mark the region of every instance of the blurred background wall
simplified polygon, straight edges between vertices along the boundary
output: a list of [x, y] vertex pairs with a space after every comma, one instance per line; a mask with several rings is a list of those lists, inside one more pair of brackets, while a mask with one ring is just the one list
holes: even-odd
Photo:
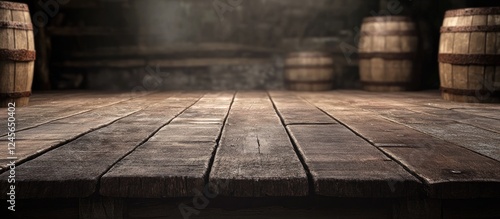
[[488, 0], [292, 0], [42, 0], [28, 2], [36, 30], [37, 60], [34, 89], [97, 89], [112, 90], [201, 89], [206, 90], [243, 89], [283, 89], [283, 56], [292, 51], [319, 50], [333, 54], [337, 88], [355, 89], [360, 87], [356, 54], [351, 52], [357, 47], [358, 34], [363, 17], [378, 15], [410, 15], [418, 22], [421, 36], [423, 88], [438, 88], [437, 49], [439, 41], [439, 30], [445, 10], [456, 8], [499, 5], [498, 1]]

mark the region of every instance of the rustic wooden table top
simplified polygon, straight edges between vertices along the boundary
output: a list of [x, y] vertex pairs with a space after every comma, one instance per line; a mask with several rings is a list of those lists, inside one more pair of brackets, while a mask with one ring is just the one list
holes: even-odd
[[[400, 197], [424, 195], [431, 198], [500, 198], [500, 105], [456, 103], [442, 100], [437, 92], [371, 93], [362, 91], [300, 92], [272, 91], [252, 91], [226, 92], [160, 92], [143, 94], [133, 93], [57, 92], [33, 95], [29, 108], [16, 108], [16, 147], [14, 156], [7, 149], [7, 129], [1, 129], [0, 172], [0, 188], [4, 195], [8, 189], [8, 157], [16, 156], [16, 194], [18, 198], [62, 198], [85, 197], [95, 194], [114, 197], [151, 198], [192, 196], [193, 187], [201, 189], [207, 184], [218, 185], [220, 195], [236, 197], [303, 196], [315, 195], [339, 197]], [[1, 111], [0, 121], [7, 121], [6, 109]]]

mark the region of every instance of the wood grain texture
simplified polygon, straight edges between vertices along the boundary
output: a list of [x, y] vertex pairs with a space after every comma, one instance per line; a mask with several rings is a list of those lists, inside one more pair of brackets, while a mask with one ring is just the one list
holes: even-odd
[[462, 16], [453, 14], [449, 14], [443, 21], [440, 42], [439, 55], [442, 95], [445, 100], [461, 102], [496, 103], [500, 101], [498, 94], [500, 91], [500, 85], [495, 83], [494, 73], [495, 65], [497, 69], [498, 67], [494, 60], [499, 58], [488, 59], [484, 57], [487, 55], [494, 57], [500, 55], [499, 50], [498, 38], [500, 35], [499, 31], [488, 31], [487, 29], [496, 24], [495, 15], [470, 15]]
[[332, 90], [335, 76], [333, 66], [333, 57], [329, 54], [318, 52], [296, 52], [288, 55], [285, 61], [285, 72], [284, 76], [287, 89], [301, 91], [317, 91]]
[[[387, 93], [375, 95], [364, 91], [298, 92], [239, 92], [230, 110], [233, 93], [174, 92], [156, 93], [134, 98], [114, 94], [82, 93], [53, 93], [36, 95], [29, 107], [19, 109], [19, 117], [36, 124], [36, 113], [48, 115], [43, 124], [19, 131], [17, 155], [28, 161], [21, 161], [16, 168], [18, 198], [86, 197], [93, 195], [154, 198], [192, 196], [192, 188], [202, 190], [205, 185], [219, 186], [220, 197], [228, 196], [236, 198], [251, 197], [329, 196], [338, 197], [413, 197], [433, 200], [462, 198], [467, 199], [500, 197], [500, 162], [496, 160], [499, 130], [498, 105], [449, 102], [441, 99], [438, 92]], [[0, 190], [5, 193], [7, 172], [0, 175]], [[59, 117], [65, 108], [75, 113]], [[99, 108], [87, 108], [95, 100]], [[425, 190], [425, 195], [415, 197], [419, 190]], [[418, 178], [423, 184], [414, 181], [408, 173]], [[61, 108], [54, 111], [50, 106], [55, 104]], [[0, 144], [5, 145], [7, 141], [2, 137]], [[460, 212], [454, 209], [450, 217]], [[442, 209], [440, 204], [434, 208]]]
[[419, 73], [417, 70], [418, 37], [415, 23], [406, 16], [404, 21], [395, 21], [390, 18], [401, 18], [401, 16], [385, 16], [383, 17], [370, 17], [378, 20], [374, 21], [369, 19], [365, 19], [361, 28], [361, 35], [359, 44], [360, 66], [360, 78], [363, 85], [363, 89], [370, 91], [398, 91], [413, 90], [419, 87]]
[[295, 152], [284, 127], [275, 111], [271, 102], [265, 92], [239, 92], [236, 97], [224, 128], [209, 178], [209, 182], [219, 186], [219, 193], [224, 196], [247, 197], [278, 196], [304, 196], [308, 194], [308, 183], [305, 171]]
[[[498, 147], [500, 140], [500, 121], [495, 119], [479, 118], [477, 121], [483, 121], [486, 125], [476, 121], [475, 118], [463, 113], [456, 112], [451, 110], [434, 109], [426, 106], [417, 106], [410, 104], [403, 103], [399, 100], [395, 100], [380, 94], [378, 98], [372, 98], [371, 96], [363, 95], [350, 94], [348, 98], [352, 105], [364, 109], [377, 113], [390, 120], [435, 137], [455, 144], [496, 160], [500, 161], [500, 149]], [[339, 100], [346, 100], [346, 97], [340, 97]], [[366, 103], [369, 97], [371, 103]]]
[[[477, 116], [472, 115], [467, 113], [444, 109], [437, 108], [426, 106], [421, 106], [409, 105], [400, 107], [407, 109], [407, 111], [402, 113], [408, 114], [409, 113], [415, 115], [412, 117], [403, 118], [404, 114], [399, 117], [407, 120], [405, 121], [411, 120], [415, 121], [413, 123], [425, 124], [427, 121], [429, 124], [442, 123], [458, 123], [465, 124], [469, 126], [473, 126], [480, 129], [474, 129], [478, 132], [482, 132], [485, 130], [492, 132], [500, 133], [500, 121], [495, 119], [485, 117]], [[404, 111], [406, 110], [397, 110], [400, 111]], [[395, 115], [397, 114], [391, 113]]]
[[[460, 123], [446, 119], [442, 119], [443, 116], [415, 113], [407, 114], [409, 113], [400, 114], [399, 110], [391, 110], [390, 112], [381, 114], [383, 116], [388, 119], [405, 125], [416, 130], [455, 144], [496, 160], [500, 161], [500, 149], [498, 147], [500, 140], [499, 130], [498, 128], [500, 121], [487, 121], [486, 124], [493, 130], [484, 129], [476, 127], [478, 124], [475, 119], [463, 120]], [[466, 124], [468, 123], [473, 123], [474, 125]]]
[[500, 115], [498, 112], [499, 109], [492, 108], [490, 109], [477, 109], [470, 108], [466, 109], [453, 109], [454, 111], [463, 112], [465, 113], [477, 115], [485, 117], [493, 118], [499, 120], [500, 120]]
[[[28, 58], [23, 55], [12, 56], [2, 52], [0, 56], [0, 94], [11, 94], [21, 92], [31, 92], [34, 68], [34, 57], [30, 57]], [[9, 52], [18, 52], [27, 51], [33, 53], [34, 51], [34, 44], [33, 31], [30, 29], [25, 29], [6, 26], [0, 29], [0, 49]], [[16, 23], [26, 26], [31, 26], [31, 19], [28, 11], [24, 11], [9, 9], [0, 10], [2, 21], [12, 24]], [[16, 106], [19, 107], [26, 106], [29, 101], [29, 96], [17, 97], [6, 97], [0, 97], [0, 107], [7, 107], [9, 102], [15, 102]]]
[[341, 197], [404, 197], [417, 196], [422, 190], [419, 180], [414, 177], [395, 162], [364, 140], [340, 124], [334, 125], [291, 125], [287, 127], [291, 134], [311, 174], [314, 181], [314, 190], [317, 195]]
[[233, 99], [234, 94], [230, 92], [206, 95], [195, 104], [178, 116], [169, 124], [161, 129], [147, 142], [128, 155], [107, 172], [101, 179], [99, 193], [104, 196], [157, 198], [162, 197], [184, 197], [194, 195], [192, 190], [197, 189], [202, 192], [206, 182], [209, 167], [223, 124]]
[[294, 95], [289, 92], [282, 92], [274, 91], [269, 93], [273, 103], [276, 107], [277, 110], [285, 125], [298, 124], [333, 124], [337, 123], [337, 122], [321, 111], [314, 106]]
[[[424, 91], [420, 92], [405, 92], [403, 96], [394, 95], [390, 98], [402, 99], [406, 99], [406, 100], [416, 104], [429, 106], [437, 108], [447, 109], [468, 114], [472, 117], [485, 117], [489, 118], [500, 119], [500, 115], [496, 113], [500, 108], [499, 104], [489, 103], [472, 103], [452, 102], [443, 100], [443, 98], [438, 96], [436, 91]], [[361, 93], [357, 91], [347, 91], [350, 92], [358, 93]], [[386, 93], [383, 95], [391, 95]]]
[[[314, 107], [307, 102], [288, 92], [271, 92], [270, 95], [281, 117], [284, 121], [314, 181], [314, 194], [341, 197], [388, 197], [417, 195], [420, 182], [400, 166], [367, 142]], [[296, 118], [301, 118], [300, 122], [294, 122]], [[309, 110], [301, 112], [304, 108]], [[321, 121], [315, 120], [319, 117]]]
[[[75, 108], [76, 112], [70, 109], [66, 111], [79, 114], [59, 119], [53, 119], [59, 117], [58, 113], [64, 111], [64, 107], [62, 106], [56, 110], [52, 110], [48, 108], [37, 113], [36, 109], [41, 109], [34, 107], [29, 107], [21, 113], [16, 113], [17, 118], [21, 118], [16, 125], [18, 128], [16, 132], [16, 140], [15, 161], [19, 164], [29, 159], [33, 158], [65, 143], [73, 140], [84, 134], [96, 129], [106, 126], [121, 118], [129, 115], [145, 107], [141, 105], [142, 101], [138, 99], [135, 101], [119, 102], [111, 104], [107, 103], [100, 108], [92, 110], [83, 110]], [[9, 151], [3, 149], [0, 153], [0, 161], [5, 161], [0, 164], [1, 172], [8, 165], [7, 159]], [[36, 123], [38, 118], [40, 118], [41, 125], [31, 128], [22, 128], [26, 126], [18, 125], [23, 123], [24, 121]], [[2, 136], [0, 142], [6, 142], [8, 136]], [[92, 102], [85, 102], [82, 97], [83, 104], [89, 104]], [[24, 113], [30, 113], [26, 117]], [[42, 123], [48, 120], [51, 122]], [[47, 118], [42, 117], [47, 114]], [[61, 114], [67, 115], [65, 112]]]
[[[188, 93], [165, 99], [164, 95], [160, 94], [151, 96], [143, 99], [130, 102], [128, 108], [122, 107], [113, 110], [122, 110], [133, 114], [100, 129], [84, 135], [66, 144], [25, 163], [16, 168], [16, 188], [19, 188], [16, 198], [64, 197], [87, 197], [95, 192], [99, 178], [112, 166], [124, 156], [147, 139], [156, 131], [200, 98], [203, 93]], [[7, 173], [3, 173], [0, 183], [0, 191], [7, 191]], [[108, 110], [107, 114], [113, 114], [112, 108]], [[131, 110], [138, 107], [138, 110]], [[146, 108], [138, 112], [142, 108]]]
[[353, 102], [339, 100], [340, 94], [320, 95], [305, 95], [307, 99], [343, 123], [378, 147], [392, 158], [400, 163], [426, 183], [428, 196], [438, 198], [492, 197], [498, 197], [500, 193], [500, 163], [490, 158], [485, 157], [457, 145], [432, 137], [400, 124], [395, 123], [385, 119], [377, 113], [364, 110], [354, 106], [347, 106]]
[[[139, 98], [150, 93], [147, 93], [138, 95], [126, 94], [115, 95], [108, 93], [101, 94], [89, 92], [82, 93], [76, 93], [73, 95], [56, 95], [57, 98], [49, 98], [43, 95], [41, 97], [35, 96], [34, 100], [30, 102], [30, 108], [20, 108], [16, 109], [16, 130], [18, 131], [39, 126], [46, 123], [61, 120], [63, 123], [68, 122], [74, 119], [74, 122], [80, 123], [77, 118], [83, 118], [99, 120], [100, 114], [99, 112], [106, 107], [111, 107], [115, 104], [120, 103], [135, 98]], [[3, 129], [0, 132], [0, 136], [4, 136], [7, 134], [7, 130]], [[6, 114], [0, 116], [6, 118]]]

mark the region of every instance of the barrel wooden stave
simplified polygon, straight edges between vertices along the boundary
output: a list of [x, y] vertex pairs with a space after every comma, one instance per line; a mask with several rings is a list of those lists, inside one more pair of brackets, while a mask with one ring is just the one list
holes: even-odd
[[285, 77], [287, 89], [299, 91], [318, 91], [331, 90], [333, 87], [334, 74], [333, 67], [333, 60], [331, 56], [325, 53], [313, 52], [296, 52], [288, 55], [285, 61]]
[[[500, 55], [500, 31], [491, 29], [487, 30], [489, 28], [500, 25], [500, 7], [489, 11], [479, 8], [477, 9], [459, 9], [446, 12], [441, 31], [440, 45], [439, 47], [440, 61], [439, 65], [442, 94], [443, 99], [460, 102], [500, 102], [498, 95], [500, 91], [500, 65], [492, 63], [479, 64], [470, 62], [469, 64], [461, 63], [454, 63], [442, 60], [441, 54], [462, 55]], [[484, 14], [492, 12], [496, 14]], [[468, 57], [472, 59], [475, 57]], [[481, 62], [488, 62], [484, 60]]]
[[[363, 84], [363, 89], [371, 91], [400, 91], [411, 90], [415, 88], [416, 81], [419, 80], [415, 71], [414, 61], [418, 47], [418, 39], [415, 25], [409, 18], [400, 16], [385, 16], [383, 17], [375, 17], [365, 18], [361, 30], [361, 36], [359, 45], [360, 59], [360, 78]], [[414, 54], [414, 57], [398, 57], [398, 54]], [[392, 57], [383, 57], [388, 54]]]
[[0, 58], [0, 106], [6, 107], [9, 102], [15, 102], [17, 106], [24, 106], [28, 104], [31, 91], [34, 67], [34, 58], [24, 57], [29, 53], [34, 53], [35, 47], [30, 15], [26, 5], [18, 3], [2, 3], [0, 5], [0, 21], [3, 23], [0, 28], [0, 48], [8, 53], [11, 51], [21, 51], [21, 54], [15, 55], [9, 55], [3, 54]]

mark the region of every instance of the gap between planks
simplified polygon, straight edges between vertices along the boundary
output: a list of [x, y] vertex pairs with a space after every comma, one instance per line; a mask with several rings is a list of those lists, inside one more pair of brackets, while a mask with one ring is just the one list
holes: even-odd
[[[63, 116], [51, 118], [38, 123], [34, 122], [27, 122], [30, 123], [34, 123], [27, 126], [28, 127], [23, 127], [21, 128], [17, 127], [16, 131], [21, 131], [30, 129], [35, 128], [48, 123], [68, 118], [74, 116], [80, 115], [86, 113], [103, 108], [108, 107], [129, 101], [137, 98], [141, 98], [151, 94], [154, 92], [150, 92], [142, 95], [138, 97], [128, 98], [119, 98], [121, 99], [107, 104], [100, 104], [96, 106], [88, 107], [88, 105], [86, 104], [79, 104], [86, 107], [87, 107], [87, 109], [81, 110], [75, 110], [75, 112]], [[39, 104], [30, 108], [30, 106], [20, 109], [21, 111], [39, 108], [40, 106], [44, 106], [43, 104]], [[63, 105], [59, 111], [53, 112], [53, 114], [59, 113], [64, 111], [66, 110]], [[4, 137], [8, 134], [0, 132], [0, 138]], [[89, 95], [93, 95], [91, 94], [81, 94], [82, 96]], [[36, 121], [37, 120], [41, 119], [38, 117], [36, 117]], [[65, 102], [60, 102], [60, 104], [63, 104], [67, 102]], [[46, 106], [49, 107], [54, 107], [52, 106]], [[23, 121], [21, 121], [21, 125]], [[116, 97], [111, 97], [114, 98]]]
[[[420, 132], [411, 128], [389, 120], [375, 113], [354, 107], [346, 106], [346, 102], [339, 102], [338, 98], [332, 98], [336, 92], [331, 92], [327, 93], [319, 94], [302, 93], [301, 96], [307, 96], [307, 101], [314, 100], [314, 105], [337, 120], [381, 150], [401, 165], [408, 171], [422, 180], [429, 186], [428, 196], [433, 197], [450, 198], [491, 197], [496, 195], [500, 192], [496, 187], [499, 182], [499, 177], [496, 171], [500, 171], [498, 161], [445, 141]], [[382, 129], [373, 126], [373, 124], [359, 121], [359, 115], [348, 115], [352, 114], [354, 109], [358, 109], [358, 113], [371, 114], [372, 121], [382, 122], [390, 126]], [[420, 136], [419, 140], [412, 138], [408, 139], [400, 137], [394, 138], [394, 131], [401, 131], [407, 134]], [[426, 162], [420, 162], [411, 156], [416, 153], [421, 156], [426, 155]], [[398, 140], [402, 142], [401, 146], [395, 148], [393, 143]], [[445, 158], [452, 163], [435, 163]], [[424, 145], [429, 143], [432, 144], [432, 153], [426, 150], [429, 146]], [[410, 146], [408, 143], [413, 144], [418, 143], [420, 147], [403, 147]], [[463, 170], [458, 172], [463, 174], [454, 174], [449, 172], [455, 170]], [[470, 159], [475, 159], [476, 162], [471, 163]], [[437, 160], [437, 155], [444, 157]], [[447, 170], [441, 168], [452, 168]], [[385, 132], [389, 130], [389, 135]], [[420, 160], [425, 159], [420, 156]], [[387, 145], [385, 142], [392, 143]], [[436, 164], [437, 166], [429, 167]]]
[[[418, 99], [408, 98], [412, 93], [403, 93], [404, 97], [401, 93], [396, 94], [392, 93], [376, 94], [385, 98], [384, 101], [390, 101], [392, 106], [398, 106], [413, 112], [425, 114], [433, 116], [441, 116], [446, 115], [454, 118], [445, 118], [459, 123], [471, 125], [475, 127], [499, 133], [498, 124], [496, 127], [488, 124], [492, 122], [500, 123], [500, 117], [496, 118], [486, 116], [481, 113], [476, 112], [476, 114], [472, 113], [464, 112], [461, 110], [473, 110], [483, 112], [496, 109], [500, 111], [500, 107], [493, 105], [487, 105], [488, 108], [479, 108], [481, 107], [485, 107], [484, 104], [476, 107], [469, 107], [470, 103], [462, 103], [467, 107], [456, 110], [436, 106], [436, 104], [433, 105], [428, 101], [433, 100], [427, 96], [422, 96], [422, 100]], [[344, 93], [351, 96], [358, 96], [358, 98], [365, 98], [370, 95], [366, 93], [351, 91], [353, 92], [341, 91], [338, 93]], [[467, 117], [472, 118], [476, 117], [477, 120], [463, 119]], [[444, 100], [438, 99], [442, 102]]]
[[[435, 114], [429, 113], [424, 110], [412, 110], [411, 104], [407, 103], [398, 103], [393, 98], [389, 98], [371, 100], [371, 104], [365, 104], [369, 94], [356, 92], [348, 93], [349, 99], [354, 102], [355, 107], [375, 113], [388, 120], [405, 126], [427, 135], [446, 141], [464, 148], [481, 155], [487, 157], [500, 161], [500, 149], [496, 148], [494, 142], [500, 142], [500, 137], [497, 136], [500, 130], [496, 130], [495, 126], [500, 126], [500, 121], [490, 118], [482, 119], [494, 124], [490, 124], [486, 127], [480, 124], [469, 124], [472, 122], [464, 122], [451, 118], [449, 120], [450, 115], [439, 116]], [[445, 110], [453, 116], [458, 116], [464, 113], [451, 111], [444, 109], [439, 110]], [[398, 115], [394, 115], [394, 111], [398, 112], [402, 111], [413, 112], [410, 114]], [[462, 137], [459, 140], [448, 135], [457, 133]], [[346, 97], [338, 97], [339, 101], [347, 102]], [[442, 133], [441, 130], [445, 130], [452, 131], [452, 133]], [[426, 118], [426, 114], [434, 118]], [[407, 119], [415, 119], [416, 123]], [[393, 94], [390, 96], [397, 96]], [[476, 123], [474, 120], [472, 123]]]
[[[96, 130], [106, 127], [114, 123], [119, 120], [127, 117], [141, 110], [139, 109], [135, 109], [131, 111], [123, 113], [123, 115], [117, 115], [116, 118], [111, 118], [111, 120], [107, 121], [96, 126], [90, 127], [86, 130], [82, 132], [68, 133], [70, 134], [63, 133], [65, 139], [42, 139], [41, 142], [45, 142], [41, 146], [39, 145], [35, 148], [29, 148], [30, 151], [19, 153], [19, 149], [22, 144], [18, 144], [21, 142], [28, 144], [30, 143], [34, 144], [39, 139], [28, 139], [22, 140], [17, 139], [18, 146], [16, 150], [17, 158], [15, 162], [19, 165], [35, 158], [43, 154], [66, 144], [70, 143], [70, 142]], [[105, 107], [118, 106], [122, 104], [128, 105], [138, 100], [134, 98], [130, 98], [115, 103], [100, 107], [88, 110], [88, 111], [79, 113], [62, 118], [57, 119], [32, 127], [16, 131], [21, 133], [28, 132], [37, 128], [37, 127], [44, 128], [51, 123], [56, 123], [51, 125], [57, 125], [58, 121], [60, 121], [74, 117], [83, 116], [89, 114], [93, 114], [93, 112]], [[7, 161], [5, 158], [8, 156], [4, 156], [0, 158], [1, 163], [0, 166], [0, 173], [3, 173], [6, 169]], [[142, 95], [141, 97], [145, 97], [147, 95]], [[0, 142], [4, 142], [2, 139]], [[23, 147], [22, 150], [26, 150]], [[61, 134], [59, 133], [53, 133], [56, 134]], [[153, 93], [148, 93], [148, 95]], [[69, 125], [70, 123], [66, 123]]]
[[[311, 177], [310, 182], [314, 182], [311, 186], [316, 194], [320, 195], [344, 197], [388, 197], [415, 196], [421, 192], [421, 182], [396, 162], [388, 162], [393, 160], [358, 135], [342, 125], [329, 115], [308, 102], [290, 93], [274, 92], [272, 94], [268, 93], [274, 104], [276, 112], [282, 119], [283, 125], [286, 126], [287, 132], [296, 150], [297, 155], [305, 165], [308, 173]], [[294, 125], [294, 121], [287, 121], [286, 117], [303, 121], [307, 125]], [[289, 110], [295, 108], [303, 108], [299, 111]], [[332, 149], [334, 154], [328, 154]], [[356, 148], [346, 149], [353, 146]]]
[[[81, 197], [82, 194], [88, 195], [94, 192], [98, 178], [96, 177], [103, 173], [104, 168], [108, 168], [107, 164], [113, 162], [129, 149], [135, 147], [137, 142], [141, 142], [144, 135], [150, 134], [149, 131], [145, 134], [140, 132], [145, 126], [154, 130], [157, 125], [161, 125], [166, 122], [149, 117], [154, 115], [168, 118], [172, 118], [178, 115], [178, 112], [184, 110], [193, 103], [201, 98], [202, 94], [198, 93], [192, 93], [184, 95], [178, 95], [184, 97], [180, 99], [171, 97], [166, 98], [159, 96], [163, 101], [150, 106], [146, 102], [154, 100], [142, 100], [134, 104], [145, 105], [148, 110], [143, 109], [133, 113], [133, 116], [123, 117], [117, 122], [111, 125], [89, 133], [66, 144], [62, 147], [50, 151], [16, 168], [20, 181], [16, 183], [21, 187], [26, 187], [20, 190], [19, 197], [29, 198], [44, 197]], [[39, 169], [49, 170], [54, 175], [41, 174]], [[105, 147], [99, 147], [95, 144], [97, 139], [99, 144], [108, 143], [114, 143]], [[158, 109], [164, 108], [165, 104], [172, 107], [158, 113]], [[6, 182], [2, 180], [0, 184], [2, 191], [5, 190]], [[36, 189], [29, 185], [38, 185], [45, 188], [44, 190]], [[94, 158], [94, 162], [88, 162], [88, 159], [100, 154], [102, 155]], [[65, 191], [63, 192], [53, 186], [58, 187], [66, 187]], [[122, 131], [121, 135], [115, 136], [115, 131]], [[137, 122], [146, 124], [137, 128]], [[138, 132], [131, 136], [129, 131]], [[104, 140], [98, 136], [105, 136]], [[65, 163], [71, 167], [69, 170]], [[78, 171], [86, 171], [78, 174]], [[151, 112], [155, 109], [156, 114]], [[100, 151], [105, 153], [95, 153]], [[52, 164], [60, 166], [55, 167]], [[111, 139], [107, 139], [108, 135]]]
[[173, 120], [177, 118], [201, 100], [206, 94], [204, 94], [204, 95], [200, 97], [194, 102], [188, 106], [183, 110], [169, 120], [164, 124], [159, 127], [150, 134], [142, 141], [118, 159], [113, 163], [109, 165], [109, 166], [98, 178], [96, 187], [95, 192], [99, 193], [101, 189], [101, 181], [103, 176], [110, 172], [110, 171], [117, 163], [121, 162], [121, 161], [147, 142], [154, 136], [163, 128], [170, 124]]
[[[152, 198], [186, 196], [192, 195], [190, 189], [200, 189], [208, 183], [208, 177], [209, 169], [212, 165], [216, 148], [221, 135], [222, 129], [235, 97], [235, 93], [222, 92], [215, 94], [207, 94], [194, 104], [181, 113], [168, 124], [162, 127], [140, 146], [112, 166], [101, 178], [99, 193], [104, 196], [123, 197], [137, 197]], [[192, 158], [196, 161], [190, 164], [196, 169], [190, 169], [189, 173], [184, 172], [185, 175], [180, 175]], [[209, 118], [209, 122], [199, 124], [200, 120]], [[145, 166], [145, 170], [134, 169], [135, 166]], [[205, 161], [208, 166], [200, 170]], [[214, 127], [218, 129], [216, 133], [212, 133]], [[158, 165], [156, 168], [150, 169], [153, 164]], [[148, 159], [152, 159], [154, 163], [149, 163]], [[218, 120], [222, 120], [219, 125]]]
[[290, 141], [289, 137], [266, 92], [238, 92], [226, 123], [212, 168], [209, 181], [216, 185], [221, 185], [219, 189], [220, 194], [224, 196], [242, 197], [291, 196], [304, 196], [308, 194], [308, 185], [306, 173]]
[[[310, 170], [308, 166], [300, 152], [298, 147], [296, 143], [293, 139], [288, 128], [286, 128], [287, 126], [283, 117], [279, 112], [278, 110], [275, 102], [268, 91], [266, 92], [268, 97], [271, 101], [274, 109], [276, 113], [279, 117], [282, 124], [284, 126], [290, 142], [291, 142], [295, 153], [302, 165], [305, 171], [307, 176], [308, 186], [309, 195], [315, 195], [315, 191], [314, 180]], [[304, 124], [311, 125], [310, 123], [297, 123], [300, 124]], [[327, 123], [323, 125], [328, 125], [332, 123]], [[295, 123], [290, 123], [293, 124]]]

